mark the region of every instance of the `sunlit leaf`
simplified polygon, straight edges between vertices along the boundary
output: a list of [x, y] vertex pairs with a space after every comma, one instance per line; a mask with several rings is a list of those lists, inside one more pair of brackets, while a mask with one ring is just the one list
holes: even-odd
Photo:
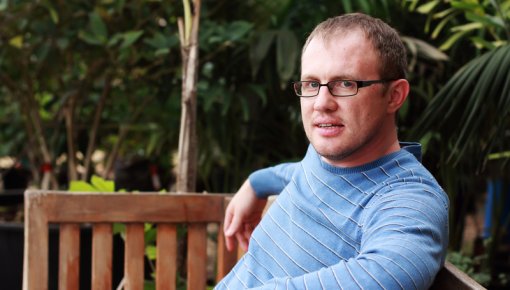
[[444, 18], [453, 13], [459, 13], [456, 10], [452, 8], [449, 8], [442, 11], [434, 13], [432, 16], [435, 19], [440, 19]]
[[458, 13], [453, 13], [442, 19], [434, 29], [431, 35], [432, 38], [434, 39], [438, 37], [441, 32], [442, 32], [444, 27], [459, 13], [457, 12]]
[[416, 10], [420, 13], [424, 14], [428, 14], [432, 12], [434, 9], [440, 2], [439, 0], [434, 0], [436, 1], [432, 1], [425, 3], [427, 4], [420, 5]]
[[88, 183], [83, 181], [70, 181], [70, 182], [68, 190], [72, 192], [95, 192], [99, 191], [95, 187]]
[[152, 245], [149, 245], [145, 247], [145, 254], [149, 260], [156, 260], [157, 254], [157, 250], [156, 246]]
[[466, 10], [466, 11], [479, 9], [483, 11], [483, 5], [479, 3], [477, 2], [479, 1], [451, 1], [451, 6], [458, 9]]
[[483, 28], [483, 24], [481, 23], [476, 22], [474, 23], [470, 23], [462, 25], [456, 26], [452, 28], [451, 29], [452, 32], [458, 32], [469, 31], [478, 29]]
[[439, 49], [444, 51], [449, 49], [461, 38], [470, 31], [461, 31], [459, 32], [458, 32], [449, 37], [439, 48]]
[[23, 44], [23, 36], [21, 35], [19, 35], [14, 37], [9, 40], [9, 44], [14, 47], [18, 48], [22, 48]]
[[483, 48], [491, 50], [497, 47], [494, 44], [494, 43], [487, 41], [484, 39], [480, 37], [476, 36], [477, 37], [471, 37], [470, 39], [475, 45], [478, 49], [483, 49]]
[[113, 181], [109, 181], [102, 178], [96, 175], [93, 175], [91, 178], [91, 184], [95, 187], [96, 187], [98, 191], [105, 192], [114, 192], [115, 190], [115, 186]]
[[486, 28], [491, 27], [495, 27], [503, 29], [505, 29], [505, 25], [502, 19], [498, 17], [494, 17], [489, 15], [481, 15], [473, 13], [468, 12], [467, 14], [466, 12], [466, 18], [470, 21], [474, 22], [479, 23], [482, 25], [486, 26]]

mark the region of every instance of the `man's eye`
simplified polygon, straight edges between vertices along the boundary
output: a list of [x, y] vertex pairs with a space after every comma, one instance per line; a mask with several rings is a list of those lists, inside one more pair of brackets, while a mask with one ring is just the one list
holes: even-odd
[[309, 82], [309, 86], [312, 88], [316, 88], [319, 87], [319, 83], [317, 82]]
[[317, 82], [303, 82], [302, 84], [302, 88], [305, 89], [317, 89], [315, 88], [319, 87], [319, 83]]
[[354, 86], [355, 86], [354, 82], [350, 81], [339, 81], [338, 84], [340, 87], [345, 88], [350, 88]]

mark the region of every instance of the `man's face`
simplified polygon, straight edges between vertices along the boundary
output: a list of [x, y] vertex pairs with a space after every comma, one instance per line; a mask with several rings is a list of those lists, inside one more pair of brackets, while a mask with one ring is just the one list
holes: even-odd
[[[327, 87], [321, 87], [318, 96], [307, 98], [301, 98], [301, 107], [303, 123], [306, 135], [317, 152], [330, 164], [347, 167], [357, 166], [381, 157], [380, 147], [387, 145], [389, 139], [396, 136], [389, 130], [395, 130], [394, 123], [388, 123], [393, 117], [387, 110], [388, 98], [385, 94], [384, 84], [375, 84], [359, 89], [357, 95], [346, 97], [336, 97], [331, 95]], [[358, 31], [338, 35], [328, 41], [317, 37], [311, 40], [302, 56], [302, 81], [317, 81], [323, 84], [336, 80], [377, 80], [385, 77], [378, 74], [379, 59], [369, 41]]]

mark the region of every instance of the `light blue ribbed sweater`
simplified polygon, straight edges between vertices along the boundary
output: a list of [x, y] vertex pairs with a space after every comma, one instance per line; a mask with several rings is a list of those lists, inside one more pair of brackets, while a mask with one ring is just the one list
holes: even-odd
[[282, 191], [252, 234], [248, 251], [215, 289], [349, 289], [427, 289], [444, 262], [448, 238], [447, 224], [448, 208], [447, 196], [432, 176], [421, 164], [421, 146], [416, 143], [401, 143], [402, 149], [363, 166], [348, 168], [334, 167], [324, 162], [311, 145], [305, 157], [301, 162], [283, 164], [254, 172], [248, 179], [259, 197], [265, 197], [271, 193]]

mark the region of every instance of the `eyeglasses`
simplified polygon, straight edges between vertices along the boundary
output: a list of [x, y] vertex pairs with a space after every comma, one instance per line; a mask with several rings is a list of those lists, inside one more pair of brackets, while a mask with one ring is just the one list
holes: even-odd
[[365, 87], [369, 86], [373, 84], [390, 82], [396, 79], [389, 79], [387, 80], [369, 80], [365, 81], [349, 80], [341, 80], [331, 81], [325, 84], [321, 84], [320, 82], [316, 81], [301, 81], [293, 82], [293, 87], [295, 92], [297, 96], [302, 97], [313, 97], [318, 95], [321, 87], [326, 86], [331, 94], [332, 95], [338, 97], [344, 97], [353, 96], [357, 94], [359, 89]]

